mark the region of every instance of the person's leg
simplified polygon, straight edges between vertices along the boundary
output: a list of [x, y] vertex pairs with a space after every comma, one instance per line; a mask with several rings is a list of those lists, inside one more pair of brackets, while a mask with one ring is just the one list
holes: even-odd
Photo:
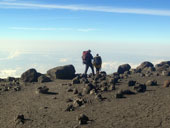
[[98, 76], [100, 68], [96, 68], [96, 73]]
[[94, 69], [92, 64], [89, 65], [92, 71], [93, 76], [94, 74]]
[[85, 64], [85, 73], [83, 74], [87, 74], [87, 73], [89, 66], [90, 65]]

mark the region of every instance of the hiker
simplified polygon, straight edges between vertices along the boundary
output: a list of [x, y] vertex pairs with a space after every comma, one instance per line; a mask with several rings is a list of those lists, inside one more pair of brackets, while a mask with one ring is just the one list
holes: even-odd
[[93, 60], [93, 64], [96, 69], [96, 74], [99, 74], [100, 69], [101, 71], [102, 60], [100, 56], [98, 55], [100, 54], [96, 54], [96, 55]]
[[87, 50], [89, 51], [83, 51], [82, 60], [83, 60], [83, 64], [85, 64], [85, 70], [84, 74], [86, 75], [89, 67], [91, 68], [93, 76], [94, 74], [94, 70], [92, 62], [93, 57], [91, 53], [91, 50]]

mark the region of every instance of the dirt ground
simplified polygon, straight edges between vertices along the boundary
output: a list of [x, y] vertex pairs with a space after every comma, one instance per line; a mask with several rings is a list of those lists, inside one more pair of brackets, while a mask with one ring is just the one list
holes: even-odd
[[[43, 83], [36, 83], [21, 85], [21, 90], [19, 91], [9, 90], [11, 91], [0, 91], [0, 120], [1, 128], [170, 128], [170, 88], [162, 88], [164, 80], [170, 80], [170, 76], [163, 76], [141, 77], [137, 75], [131, 75], [126, 79], [122, 79], [116, 86], [116, 90], [104, 92], [103, 91], [102, 96], [105, 99], [102, 101], [97, 100], [93, 94], [91, 95], [89, 94], [84, 98], [87, 99], [87, 103], [77, 108], [73, 111], [65, 111], [70, 102], [68, 102], [68, 98], [69, 99], [75, 100], [78, 96], [72, 92], [67, 90], [77, 88], [81, 88], [82, 84], [69, 86], [70, 85], [66, 84], [72, 82], [69, 80], [56, 80], [55, 82]], [[157, 80], [159, 86], [148, 86], [146, 92], [142, 93], [138, 93], [134, 95], [126, 95], [126, 98], [116, 99], [115, 96], [116, 92], [122, 88], [127, 87], [127, 81], [131, 79], [135, 80], [141, 83], [144, 83], [148, 80]], [[84, 114], [88, 116], [90, 120], [87, 125], [79, 125], [77, 118], [80, 114]], [[48, 86], [50, 94], [45, 94], [37, 93], [37, 88], [43, 86]], [[17, 118], [18, 115], [24, 115], [24, 123], [18, 121]]]

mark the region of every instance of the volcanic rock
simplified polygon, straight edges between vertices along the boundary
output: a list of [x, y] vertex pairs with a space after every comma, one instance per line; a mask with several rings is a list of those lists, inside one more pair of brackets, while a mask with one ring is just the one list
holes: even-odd
[[122, 92], [122, 90], [120, 91], [118, 91], [115, 96], [117, 98], [125, 98]]
[[72, 81], [73, 84], [80, 84], [80, 79], [78, 75], [77, 77], [75, 77]]
[[86, 115], [82, 114], [78, 117], [78, 120], [80, 125], [84, 125], [88, 123], [89, 119]]
[[73, 105], [71, 104], [72, 105], [68, 105], [65, 111], [70, 111], [68, 112], [73, 111], [75, 110], [75, 109]]
[[38, 79], [38, 82], [41, 83], [47, 82], [51, 82], [51, 79], [45, 75], [41, 75]]
[[156, 65], [155, 66], [156, 70], [158, 71], [162, 71], [167, 69], [170, 68], [170, 61], [164, 61], [160, 63]]
[[134, 87], [134, 91], [135, 90], [138, 92], [145, 92], [146, 90], [146, 85], [144, 84], [139, 84], [139, 85]]
[[136, 82], [137, 81], [131, 80], [128, 81], [128, 86], [135, 86]]
[[67, 65], [65, 66], [61, 66], [48, 70], [47, 73], [49, 75], [52, 80], [59, 79], [71, 79], [75, 77], [75, 71], [76, 73], [74, 66], [72, 65]]
[[135, 69], [139, 72], [141, 72], [143, 70], [154, 70], [153, 67], [154, 69], [154, 65], [150, 62], [146, 61], [142, 63]]
[[21, 75], [21, 81], [26, 82], [37, 82], [38, 80], [39, 75], [40, 77], [40, 73], [39, 73], [34, 69], [30, 69], [28, 70]]
[[124, 65], [120, 65], [118, 68], [118, 71], [116, 71], [120, 74], [122, 74], [126, 71], [129, 71], [131, 68], [132, 67], [128, 64], [122, 64]]
[[38, 93], [47, 94], [49, 89], [50, 88], [48, 88], [45, 86], [41, 87], [38, 88]]

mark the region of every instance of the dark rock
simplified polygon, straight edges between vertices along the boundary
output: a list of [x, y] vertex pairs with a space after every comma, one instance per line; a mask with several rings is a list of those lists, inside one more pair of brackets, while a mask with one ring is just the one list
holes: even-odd
[[73, 89], [70, 88], [66, 91], [69, 92], [73, 92]]
[[75, 87], [73, 90], [73, 94], [78, 94], [78, 91]]
[[18, 115], [15, 121], [17, 121], [17, 124], [21, 123], [24, 124], [26, 119], [25, 119], [24, 115]]
[[149, 80], [144, 84], [147, 86], [156, 86], [157, 85], [157, 81], [155, 80]]
[[73, 104], [74, 107], [79, 107], [85, 104], [87, 102], [83, 99], [76, 99]]
[[123, 90], [121, 93], [124, 95], [134, 95], [136, 93], [132, 91], [127, 89], [128, 90]]
[[[138, 72], [143, 70], [149, 68], [154, 68], [154, 65], [150, 62], [146, 61], [142, 63], [135, 69], [138, 71]], [[152, 70], [153, 70], [154, 69], [152, 69]]]
[[129, 71], [131, 68], [132, 67], [128, 64], [122, 64], [124, 65], [120, 65], [118, 68], [118, 71], [116, 71], [120, 74], [122, 74], [126, 71]]
[[21, 89], [21, 87], [19, 86], [15, 87], [14, 88], [15, 91], [20, 91]]
[[40, 73], [36, 73], [38, 72], [34, 69], [30, 69], [28, 70], [21, 75], [21, 80], [24, 82], [37, 82], [38, 80], [39, 75], [40, 77]]
[[135, 86], [136, 82], [137, 81], [131, 80], [128, 81], [128, 86]]
[[47, 94], [49, 90], [50, 89], [45, 86], [42, 87], [39, 87], [38, 89], [38, 93]]
[[75, 77], [72, 81], [73, 84], [80, 84], [80, 79], [78, 75], [77, 77]]
[[45, 75], [41, 75], [38, 79], [38, 82], [41, 83], [47, 82], [51, 82], [51, 79]]
[[7, 82], [11, 82], [15, 81], [15, 78], [13, 77], [8, 77], [7, 80]]
[[101, 94], [98, 94], [94, 97], [100, 101], [104, 100], [104, 99]]
[[170, 61], [164, 61], [160, 63], [156, 65], [155, 66], [156, 70], [158, 71], [162, 71], [168, 69], [170, 66]]
[[115, 97], [118, 98], [125, 98], [122, 92], [117, 92], [119, 93], [116, 93]]
[[78, 120], [80, 125], [84, 125], [88, 123], [89, 119], [86, 115], [82, 114], [78, 117]]
[[70, 111], [68, 112], [73, 111], [75, 110], [75, 109], [73, 105], [71, 104], [72, 105], [68, 105], [65, 111]]
[[48, 70], [47, 73], [50, 77], [52, 80], [59, 79], [71, 79], [75, 77], [75, 69], [73, 65], [67, 65], [65, 66], [61, 66]]
[[134, 87], [134, 91], [135, 90], [138, 92], [145, 92], [146, 90], [146, 85], [144, 84], [139, 84], [139, 85]]

